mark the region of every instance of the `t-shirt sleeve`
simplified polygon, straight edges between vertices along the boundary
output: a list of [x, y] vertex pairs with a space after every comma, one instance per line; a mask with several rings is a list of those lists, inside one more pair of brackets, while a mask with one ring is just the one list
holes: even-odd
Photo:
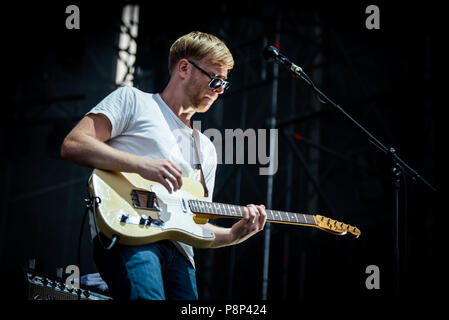
[[85, 115], [92, 113], [95, 114], [103, 114], [108, 117], [112, 125], [111, 138], [114, 138], [124, 132], [129, 125], [136, 103], [135, 93], [133, 91], [132, 87], [128, 86], [123, 86], [112, 92], [101, 101]]

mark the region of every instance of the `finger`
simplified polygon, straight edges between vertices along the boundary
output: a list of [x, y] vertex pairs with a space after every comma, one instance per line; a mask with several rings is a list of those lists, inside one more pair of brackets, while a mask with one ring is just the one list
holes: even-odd
[[182, 171], [173, 161], [169, 160], [168, 161], [171, 166], [172, 167], [177, 171], [178, 171], [179, 174], [182, 174]]
[[172, 185], [173, 186], [173, 190], [176, 191], [180, 189], [180, 186], [177, 178], [172, 174], [168, 171], [166, 171], [164, 175], [165, 179], [169, 181]]
[[176, 172], [174, 173], [173, 174], [173, 175], [177, 182], [180, 190], [180, 188], [181, 188], [183, 184], [182, 175], [181, 173]]
[[180, 189], [183, 183], [182, 178], [182, 173], [177, 167], [173, 165], [174, 166], [167, 166], [166, 170], [168, 171], [170, 175], [168, 175], [168, 177], [172, 176], [176, 181], [177, 185], [177, 189]]
[[248, 222], [252, 224], [255, 223], [258, 216], [256, 206], [252, 204], [251, 204], [247, 206], [247, 207], [249, 211]]
[[264, 227], [267, 219], [267, 214], [265, 208], [265, 207], [263, 204], [259, 206], [259, 227], [261, 231]]
[[167, 189], [169, 193], [172, 193], [172, 188], [168, 182], [163, 175], [160, 175], [158, 181], [160, 183]]
[[243, 220], [248, 220], [249, 214], [249, 209], [247, 207], [243, 207], [243, 212], [242, 216]]

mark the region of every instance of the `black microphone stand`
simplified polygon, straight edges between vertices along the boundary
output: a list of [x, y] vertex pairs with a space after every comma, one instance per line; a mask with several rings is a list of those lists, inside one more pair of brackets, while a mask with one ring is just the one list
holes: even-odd
[[[392, 147], [388, 148], [375, 137], [366, 129], [339, 106], [328, 97], [318, 88], [314, 84], [308, 75], [300, 68], [294, 68], [290, 67], [289, 69], [293, 75], [302, 79], [307, 83], [318, 96], [318, 100], [322, 103], [331, 105], [335, 109], [339, 111], [357, 127], [368, 139], [376, 148], [391, 158], [392, 162], [391, 170], [393, 191], [394, 228], [394, 246], [396, 281], [396, 295], [399, 295], [400, 263], [399, 236], [399, 197], [401, 186], [401, 176], [405, 174], [409, 175], [413, 181], [419, 180], [434, 192], [438, 192], [436, 189], [396, 154], [396, 149]], [[273, 60], [279, 64], [285, 66], [285, 57], [281, 57]]]

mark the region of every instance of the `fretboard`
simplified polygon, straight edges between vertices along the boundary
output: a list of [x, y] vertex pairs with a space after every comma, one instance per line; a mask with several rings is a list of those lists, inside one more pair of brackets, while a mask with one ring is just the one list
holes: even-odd
[[[197, 200], [189, 200], [189, 206], [191, 211], [198, 214], [204, 214], [208, 215], [228, 217], [233, 218], [243, 218], [243, 206], [233, 205], [214, 202], [210, 202]], [[266, 209], [267, 217], [267, 221], [273, 222], [277, 222], [297, 224], [315, 225], [317, 224], [313, 215], [289, 212], [274, 210]]]

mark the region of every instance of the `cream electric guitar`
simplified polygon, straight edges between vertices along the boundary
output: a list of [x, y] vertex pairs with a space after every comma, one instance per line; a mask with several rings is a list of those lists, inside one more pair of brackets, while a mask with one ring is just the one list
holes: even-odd
[[[118, 243], [126, 245], [140, 245], [167, 239], [180, 241], [198, 248], [208, 248], [215, 239], [214, 233], [204, 229], [199, 225], [207, 223], [209, 219], [214, 219], [224, 217], [240, 219], [243, 215], [243, 207], [235, 205], [202, 201], [204, 191], [200, 182], [189, 178], [183, 178], [183, 184], [181, 189], [170, 194], [164, 186], [158, 183], [144, 179], [140, 175], [133, 173], [114, 172], [95, 169], [89, 179], [88, 186], [90, 195], [99, 198], [95, 207], [96, 220], [100, 231], [111, 240], [114, 236], [118, 236]], [[350, 234], [356, 237], [360, 236], [360, 230], [355, 227], [318, 215], [313, 215], [279, 211], [266, 209], [267, 221], [271, 222], [314, 227], [338, 235]]]

